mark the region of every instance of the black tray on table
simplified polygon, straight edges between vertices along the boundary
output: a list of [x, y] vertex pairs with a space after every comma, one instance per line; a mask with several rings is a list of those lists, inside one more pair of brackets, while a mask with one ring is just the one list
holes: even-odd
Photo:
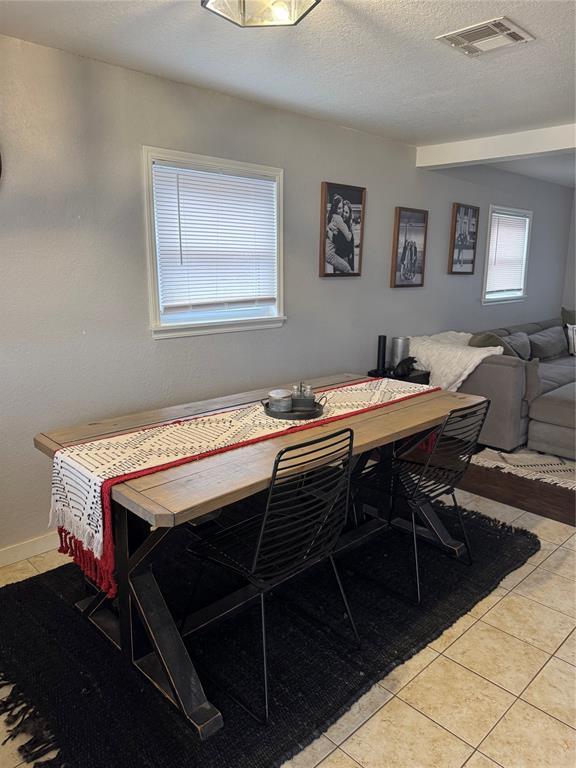
[[320, 402], [316, 401], [313, 409], [284, 411], [278, 411], [269, 409], [269, 400], [263, 400], [262, 403], [265, 413], [270, 417], [283, 420], [308, 420], [318, 418], [324, 413], [324, 404]]

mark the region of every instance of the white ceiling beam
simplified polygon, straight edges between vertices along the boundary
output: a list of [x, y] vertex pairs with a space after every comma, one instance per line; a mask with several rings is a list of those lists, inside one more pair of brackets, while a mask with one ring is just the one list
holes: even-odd
[[416, 166], [423, 168], [444, 168], [462, 165], [478, 164], [507, 159], [514, 159], [562, 151], [576, 148], [576, 123], [545, 128], [483, 137], [475, 139], [417, 147]]

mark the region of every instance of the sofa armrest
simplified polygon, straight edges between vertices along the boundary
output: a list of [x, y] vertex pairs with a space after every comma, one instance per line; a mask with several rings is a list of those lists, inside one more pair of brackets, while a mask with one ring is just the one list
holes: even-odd
[[473, 371], [460, 388], [461, 392], [485, 396], [492, 401], [480, 438], [481, 443], [504, 450], [511, 450], [526, 442], [527, 424], [526, 407], [523, 403], [526, 395], [526, 361], [516, 357], [500, 355], [488, 357]]

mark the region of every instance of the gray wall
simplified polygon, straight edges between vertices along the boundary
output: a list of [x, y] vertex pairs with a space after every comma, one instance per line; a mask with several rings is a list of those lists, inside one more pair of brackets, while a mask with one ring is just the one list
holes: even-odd
[[575, 231], [575, 208], [576, 200], [573, 200], [572, 207], [572, 211], [566, 261], [564, 281], [564, 287], [562, 297], [562, 306], [571, 309], [576, 308], [576, 254]]
[[[559, 312], [572, 197], [559, 187], [493, 171], [451, 174], [415, 170], [414, 148], [344, 128], [0, 36], [0, 148], [5, 168], [0, 184], [1, 362], [0, 548], [41, 534], [47, 526], [50, 462], [32, 448], [32, 437], [38, 430], [343, 370], [364, 372], [375, 363], [376, 336], [434, 332], [446, 328], [485, 328], [546, 317]], [[148, 329], [145, 239], [141, 151], [143, 143], [285, 168], [285, 278], [288, 321], [282, 329], [154, 341]], [[515, 205], [535, 211], [527, 300], [523, 303], [485, 308], [480, 303], [487, 210], [490, 202]], [[325, 180], [368, 187], [363, 277], [337, 280], [317, 278], [320, 183]], [[388, 286], [394, 205], [429, 208], [430, 218], [425, 288], [392, 290]], [[472, 277], [446, 275], [451, 204], [457, 200], [482, 207], [477, 273]]]

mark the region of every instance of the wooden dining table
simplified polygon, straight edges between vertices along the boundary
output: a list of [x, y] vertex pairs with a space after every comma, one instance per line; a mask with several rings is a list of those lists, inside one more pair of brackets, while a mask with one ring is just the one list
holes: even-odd
[[[119, 595], [111, 602], [104, 592], [92, 591], [78, 603], [79, 609], [162, 693], [176, 705], [196, 728], [201, 739], [205, 739], [223, 727], [222, 714], [207, 698], [197, 671], [184, 642], [185, 634], [202, 626], [202, 610], [179, 629], [176, 625], [153, 573], [152, 562], [155, 550], [177, 526], [187, 523], [200, 526], [213, 517], [217, 510], [262, 491], [269, 486], [275, 457], [281, 449], [349, 426], [354, 432], [353, 454], [358, 457], [439, 425], [453, 409], [482, 402], [482, 397], [436, 390], [378, 409], [346, 417], [334, 424], [321, 424], [306, 431], [286, 434], [124, 482], [112, 487], [116, 573]], [[134, 431], [143, 427], [231, 409], [256, 402], [266, 396], [268, 388], [174, 406], [42, 432], [35, 436], [34, 445], [50, 458], [62, 448]], [[461, 552], [460, 543], [453, 540], [437, 518], [425, 522], [419, 533], [458, 557]], [[367, 377], [353, 373], [340, 373], [309, 380], [314, 389], [364, 381]], [[373, 519], [344, 536], [341, 547], [350, 546], [386, 524], [382, 520]]]

